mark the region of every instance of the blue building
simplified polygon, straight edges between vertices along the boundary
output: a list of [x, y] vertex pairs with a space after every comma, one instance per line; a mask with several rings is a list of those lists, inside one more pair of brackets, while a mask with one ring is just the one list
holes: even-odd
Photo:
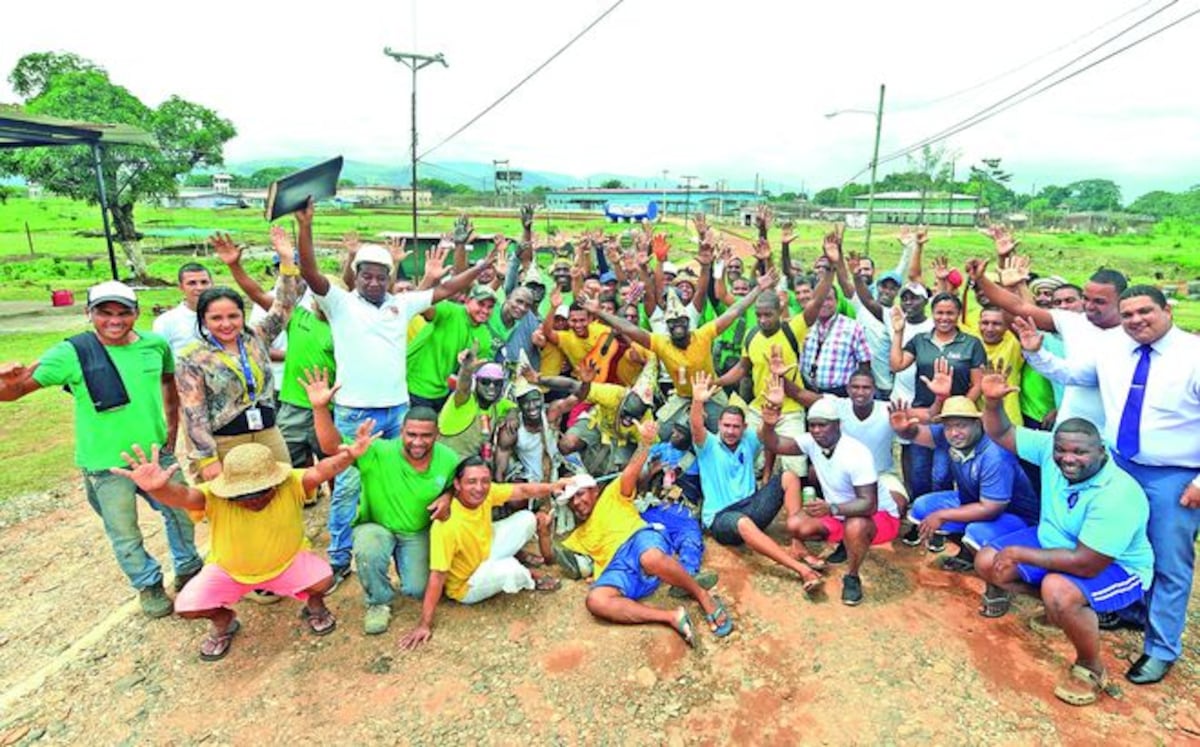
[[646, 210], [651, 202], [657, 203], [659, 214], [678, 215], [686, 213], [703, 212], [709, 215], [730, 215], [738, 213], [744, 206], [756, 204], [762, 200], [754, 190], [718, 190], [706, 188], [657, 190], [653, 189], [610, 189], [572, 188], [545, 193], [545, 208], [554, 211], [578, 211], [604, 213], [610, 209]]

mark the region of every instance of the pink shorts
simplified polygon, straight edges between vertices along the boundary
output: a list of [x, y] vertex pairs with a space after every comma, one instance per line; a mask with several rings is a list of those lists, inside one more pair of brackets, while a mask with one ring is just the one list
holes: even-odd
[[253, 584], [244, 584], [234, 579], [222, 567], [211, 563], [204, 566], [200, 573], [190, 580], [176, 598], [174, 606], [176, 612], [189, 612], [207, 610], [230, 606], [254, 590], [266, 590], [281, 596], [293, 597], [302, 600], [307, 600], [306, 590], [332, 576], [332, 569], [327, 561], [310, 551], [301, 551], [284, 571], [273, 578]]
[[[872, 542], [873, 545], [885, 544], [895, 539], [899, 535], [900, 519], [883, 510], [874, 514], [873, 519], [876, 529], [876, 534]], [[828, 531], [827, 540], [831, 543], [841, 542], [844, 537], [844, 522], [838, 518], [829, 516], [821, 517], [822, 523]]]

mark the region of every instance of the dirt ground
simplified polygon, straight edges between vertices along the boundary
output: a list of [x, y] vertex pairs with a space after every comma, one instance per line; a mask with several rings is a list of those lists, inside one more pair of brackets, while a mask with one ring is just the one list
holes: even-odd
[[[331, 636], [317, 639], [302, 629], [293, 600], [262, 608], [246, 601], [237, 607], [244, 627], [226, 660], [209, 664], [196, 659], [204, 623], [143, 618], [77, 485], [0, 504], [0, 585], [7, 593], [0, 615], [0, 745], [42, 743], [140, 744], [371, 743], [436, 744], [824, 743], [828, 744], [983, 743], [1015, 744], [1178, 743], [1200, 739], [1200, 645], [1200, 600], [1194, 600], [1186, 655], [1160, 687], [1123, 687], [1119, 696], [1082, 710], [1059, 703], [1051, 692], [1071, 653], [1064, 639], [1035, 634], [1027, 624], [1041, 606], [1024, 599], [1005, 620], [986, 620], [975, 613], [982, 581], [937, 570], [928, 554], [901, 546], [873, 551], [863, 571], [867, 601], [853, 610], [839, 603], [840, 574], [831, 572], [826, 595], [808, 602], [794, 579], [756, 557], [710, 544], [704, 562], [722, 576], [716, 592], [731, 605], [738, 631], [721, 642], [701, 628], [695, 652], [667, 628], [628, 628], [597, 623], [584, 610], [585, 584], [566, 582], [558, 593], [508, 595], [470, 609], [443, 602], [431, 643], [417, 653], [400, 653], [397, 639], [418, 617], [417, 601], [397, 600], [390, 633], [369, 639], [360, 632], [364, 603], [354, 578], [329, 601], [341, 624]], [[1105, 662], [1118, 675], [1140, 650], [1140, 634], [1104, 633]], [[142, 525], [155, 556], [167, 559], [161, 522], [147, 509]], [[324, 547], [324, 502], [307, 517], [315, 546]], [[672, 604], [662, 591], [652, 603]]]

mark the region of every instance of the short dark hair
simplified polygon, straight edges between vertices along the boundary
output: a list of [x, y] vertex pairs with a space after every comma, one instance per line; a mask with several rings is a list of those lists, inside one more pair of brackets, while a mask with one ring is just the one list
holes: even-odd
[[432, 422], [436, 424], [439, 415], [431, 408], [423, 405], [418, 405], [410, 408], [406, 413], [401, 424], [406, 426], [410, 421], [419, 422]]
[[1067, 283], [1055, 288], [1053, 292], [1056, 293], [1063, 290], [1070, 290], [1081, 296], [1082, 296], [1083, 292], [1082, 288], [1074, 284]]
[[208, 307], [213, 303], [222, 299], [232, 301], [243, 314], [245, 313], [245, 303], [241, 295], [232, 289], [224, 286], [217, 286], [206, 289], [198, 298], [196, 311], [197, 317], [196, 321], [197, 329], [201, 332], [202, 338], [206, 333], [204, 320]]
[[871, 380], [872, 385], [875, 385], [875, 381], [873, 372], [869, 364], [861, 364], [852, 372], [848, 380], [861, 377], [865, 377]]
[[177, 273], [177, 284], [182, 282], [183, 276], [186, 273], [204, 272], [211, 279], [211, 273], [208, 268], [196, 262], [187, 262], [180, 267]]
[[986, 304], [981, 306], [980, 314], [987, 312], [998, 312], [1002, 314], [1005, 313], [1004, 309], [992, 304]]
[[1115, 288], [1118, 294], [1124, 293], [1128, 286], [1128, 280], [1126, 276], [1119, 271], [1105, 268], [1097, 271], [1090, 276], [1089, 282], [1111, 286]]
[[962, 301], [955, 294], [946, 292], [938, 292], [930, 301], [930, 309], [940, 303], [948, 301], [954, 304], [957, 310], [961, 311], [962, 307]]
[[1101, 436], [1095, 424], [1081, 417], [1072, 417], [1059, 424], [1056, 429], [1056, 433], [1075, 433], [1087, 436], [1097, 441], [1101, 441]]
[[456, 467], [453, 476], [453, 480], [459, 480], [467, 468], [479, 466], [488, 467], [490, 472], [490, 465], [478, 454], [471, 454], [464, 458]]
[[587, 311], [579, 301], [573, 301], [570, 305], [568, 309], [568, 313], [579, 312], [585, 312]]
[[1166, 309], [1167, 305], [1167, 301], [1165, 296], [1159, 288], [1151, 285], [1140, 284], [1127, 287], [1120, 295], [1119, 300], [1123, 301], [1131, 298], [1144, 296], [1149, 298], [1160, 308]]
[[718, 418], [719, 419], [728, 414], [736, 415], [745, 422], [746, 416], [744, 411], [741, 407], [734, 405], [727, 405], [722, 409]]

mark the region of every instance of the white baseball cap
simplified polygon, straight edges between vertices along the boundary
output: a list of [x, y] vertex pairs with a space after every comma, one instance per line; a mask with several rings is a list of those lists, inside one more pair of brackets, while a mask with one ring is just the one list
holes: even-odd
[[582, 473], [574, 476], [571, 482], [563, 491], [558, 500], [559, 504], [564, 504], [570, 501], [576, 494], [585, 489], [598, 487], [598, 483], [590, 474]]
[[807, 413], [807, 420], [840, 421], [840, 415], [833, 397], [822, 397], [811, 406]]
[[105, 281], [89, 288], [87, 298], [87, 308], [91, 309], [105, 302], [116, 302], [133, 309], [139, 308], [135, 292], [127, 285], [118, 281]]
[[389, 268], [389, 272], [393, 267], [393, 259], [391, 253], [384, 247], [374, 244], [364, 244], [358, 250], [355, 255], [351, 268], [357, 271], [361, 264], [368, 263], [378, 264]]
[[661, 265], [663, 274], [677, 275], [678, 271], [677, 267], [669, 261], [664, 261]]

